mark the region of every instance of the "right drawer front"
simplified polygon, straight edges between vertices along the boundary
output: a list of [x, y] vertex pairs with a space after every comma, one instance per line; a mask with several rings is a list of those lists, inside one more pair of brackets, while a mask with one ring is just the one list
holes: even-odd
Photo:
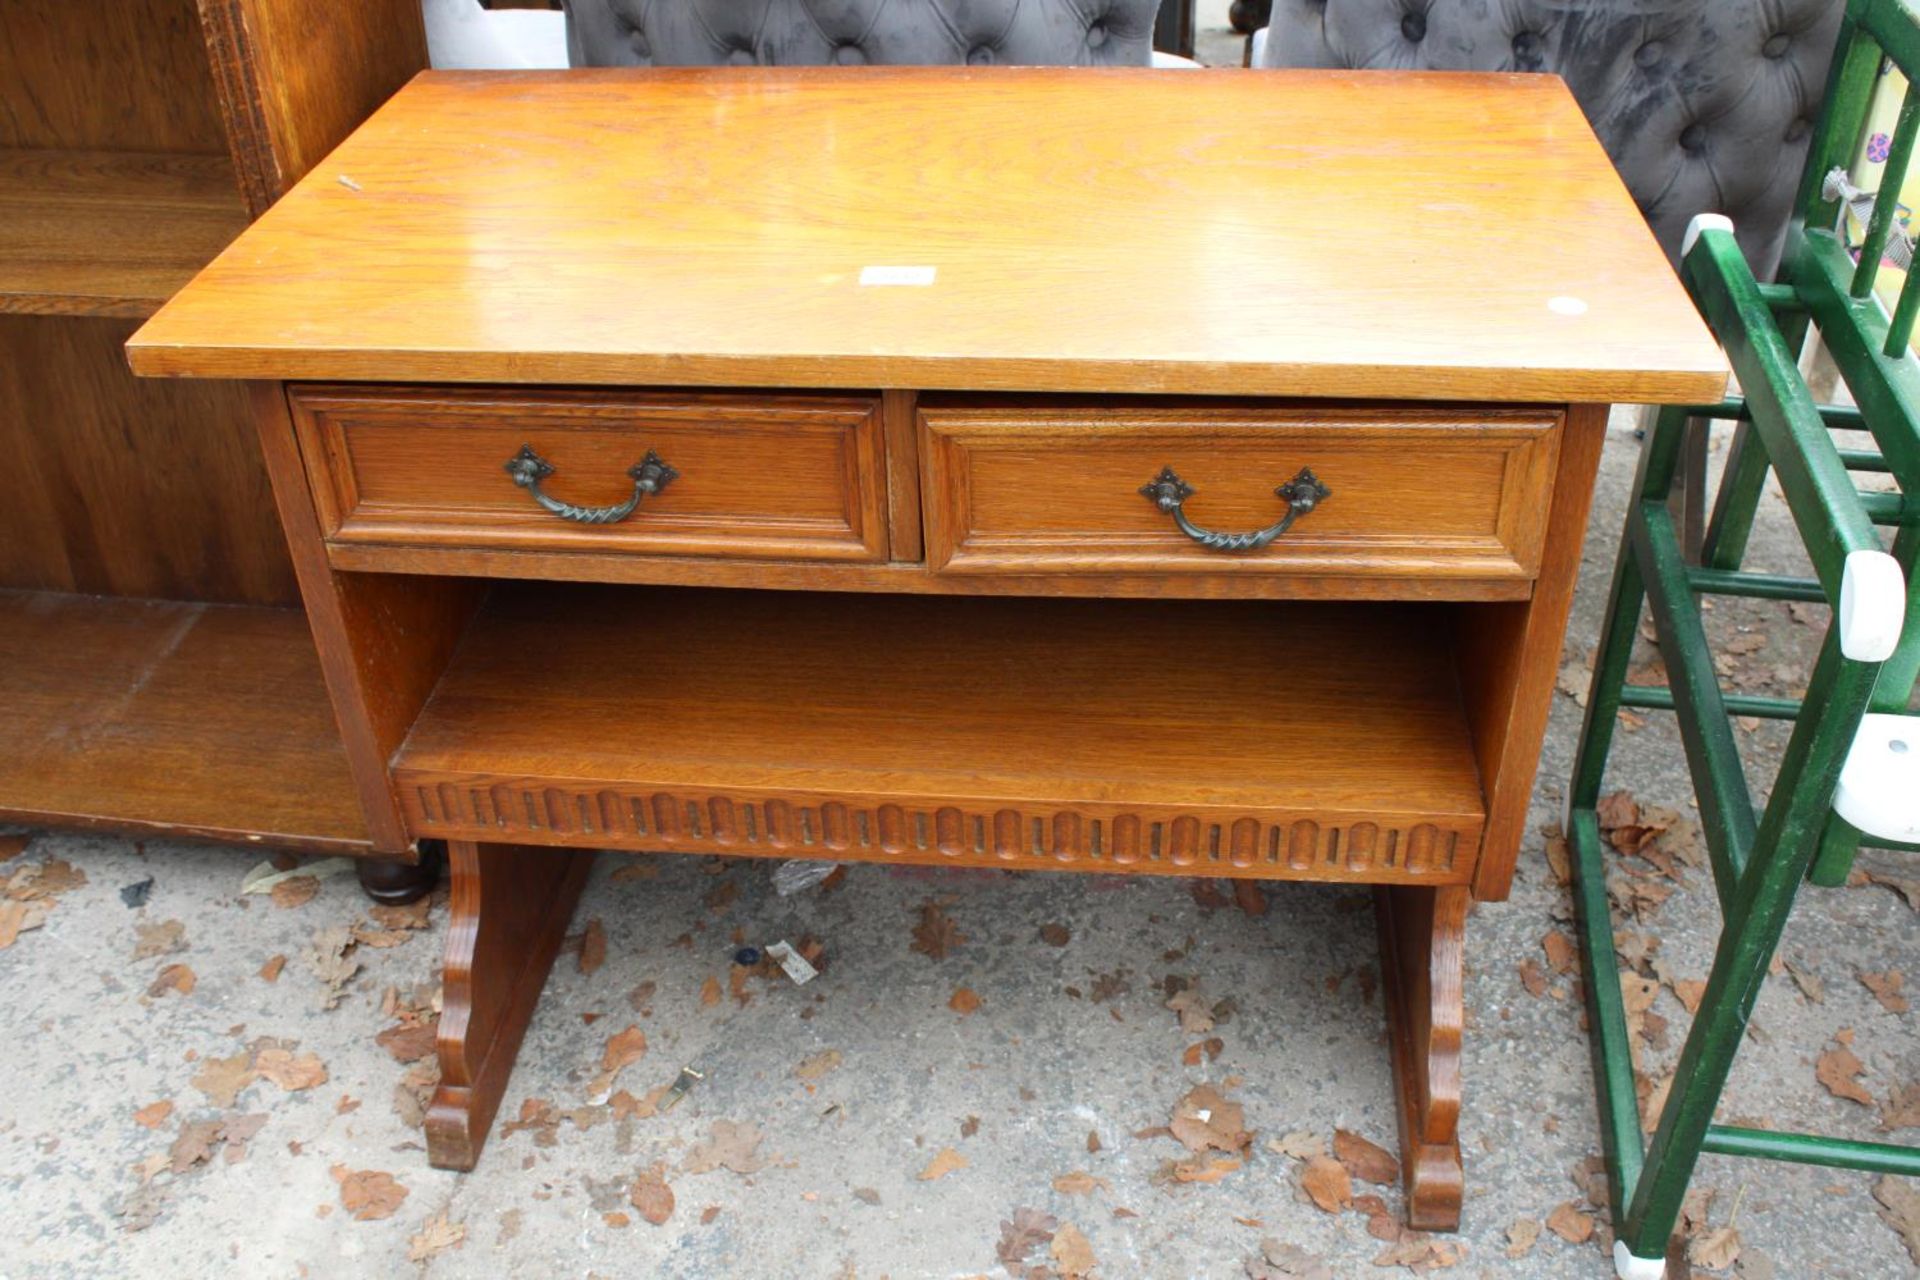
[[[1536, 575], [1551, 493], [1560, 417], [1554, 410], [1358, 408], [1065, 408], [950, 405], [922, 409], [928, 567], [955, 574], [1199, 574], [1527, 580]], [[1328, 492], [1280, 535], [1258, 546], [1207, 544], [1200, 533], [1251, 534], [1279, 523], [1291, 504], [1275, 491], [1305, 470]], [[1191, 531], [1144, 491], [1171, 468], [1184, 489], [1179, 508]]]

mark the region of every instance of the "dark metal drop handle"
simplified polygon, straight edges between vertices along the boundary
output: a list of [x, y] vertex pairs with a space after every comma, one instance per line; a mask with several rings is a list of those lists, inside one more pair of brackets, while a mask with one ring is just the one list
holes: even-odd
[[624, 503], [600, 507], [580, 507], [549, 496], [541, 491], [540, 483], [555, 472], [555, 468], [536, 454], [530, 445], [523, 445], [519, 453], [505, 463], [505, 469], [516, 485], [526, 489], [540, 506], [566, 520], [590, 524], [611, 524], [624, 520], [636, 510], [644, 497], [658, 493], [680, 474], [664, 462], [651, 450], [626, 473], [634, 482], [633, 494]]
[[1272, 526], [1248, 533], [1224, 533], [1207, 530], [1196, 525], [1185, 515], [1183, 503], [1196, 492], [1167, 465], [1156, 479], [1141, 487], [1140, 491], [1162, 511], [1171, 515], [1179, 529], [1192, 540], [1214, 551], [1242, 552], [1262, 549], [1286, 533], [1296, 520], [1310, 512], [1332, 492], [1308, 468], [1304, 468], [1291, 480], [1277, 487], [1274, 493], [1289, 505], [1285, 516]]

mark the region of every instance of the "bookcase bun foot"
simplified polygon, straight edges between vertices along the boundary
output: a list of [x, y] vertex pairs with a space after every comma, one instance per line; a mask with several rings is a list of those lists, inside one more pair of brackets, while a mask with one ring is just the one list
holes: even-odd
[[426, 1128], [430, 1163], [437, 1168], [468, 1170], [474, 1167], [501, 1100], [519, 1048], [593, 862], [593, 854], [538, 847], [453, 841], [448, 846], [452, 886], [444, 974], [444, 1005], [437, 1039], [442, 1078], [427, 1115]]
[[357, 877], [365, 895], [378, 904], [390, 906], [408, 905], [428, 895], [437, 885], [445, 865], [444, 845], [440, 841], [424, 840], [419, 843], [417, 857], [413, 860], [397, 857], [362, 857], [356, 864]]

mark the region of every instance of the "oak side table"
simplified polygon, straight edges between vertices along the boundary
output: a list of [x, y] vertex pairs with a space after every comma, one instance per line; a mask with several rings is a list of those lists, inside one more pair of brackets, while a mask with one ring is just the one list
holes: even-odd
[[139, 374], [249, 380], [278, 503], [372, 839], [382, 851], [448, 840], [454, 884], [430, 1159], [460, 1169], [475, 1162], [591, 859], [566, 851], [604, 848], [1375, 885], [1412, 1223], [1441, 1230], [1458, 1223], [1463, 930], [1469, 901], [1507, 896], [1547, 714], [1609, 402], [1716, 400], [1726, 367], [1568, 93], [1550, 76], [954, 69], [424, 74], [401, 92], [146, 325], [129, 346]]

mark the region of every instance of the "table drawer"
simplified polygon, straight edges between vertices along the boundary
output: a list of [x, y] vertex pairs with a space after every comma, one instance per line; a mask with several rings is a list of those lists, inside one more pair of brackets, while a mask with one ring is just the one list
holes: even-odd
[[655, 394], [585, 391], [507, 391], [306, 386], [290, 389], [296, 431], [328, 543], [535, 552], [626, 552], [649, 555], [876, 561], [887, 557], [884, 460], [877, 399], [848, 396]]
[[1562, 418], [1555, 410], [1195, 406], [1190, 408], [935, 404], [921, 409], [927, 555], [930, 569], [955, 574], [1185, 574], [1527, 580], [1538, 572]]

